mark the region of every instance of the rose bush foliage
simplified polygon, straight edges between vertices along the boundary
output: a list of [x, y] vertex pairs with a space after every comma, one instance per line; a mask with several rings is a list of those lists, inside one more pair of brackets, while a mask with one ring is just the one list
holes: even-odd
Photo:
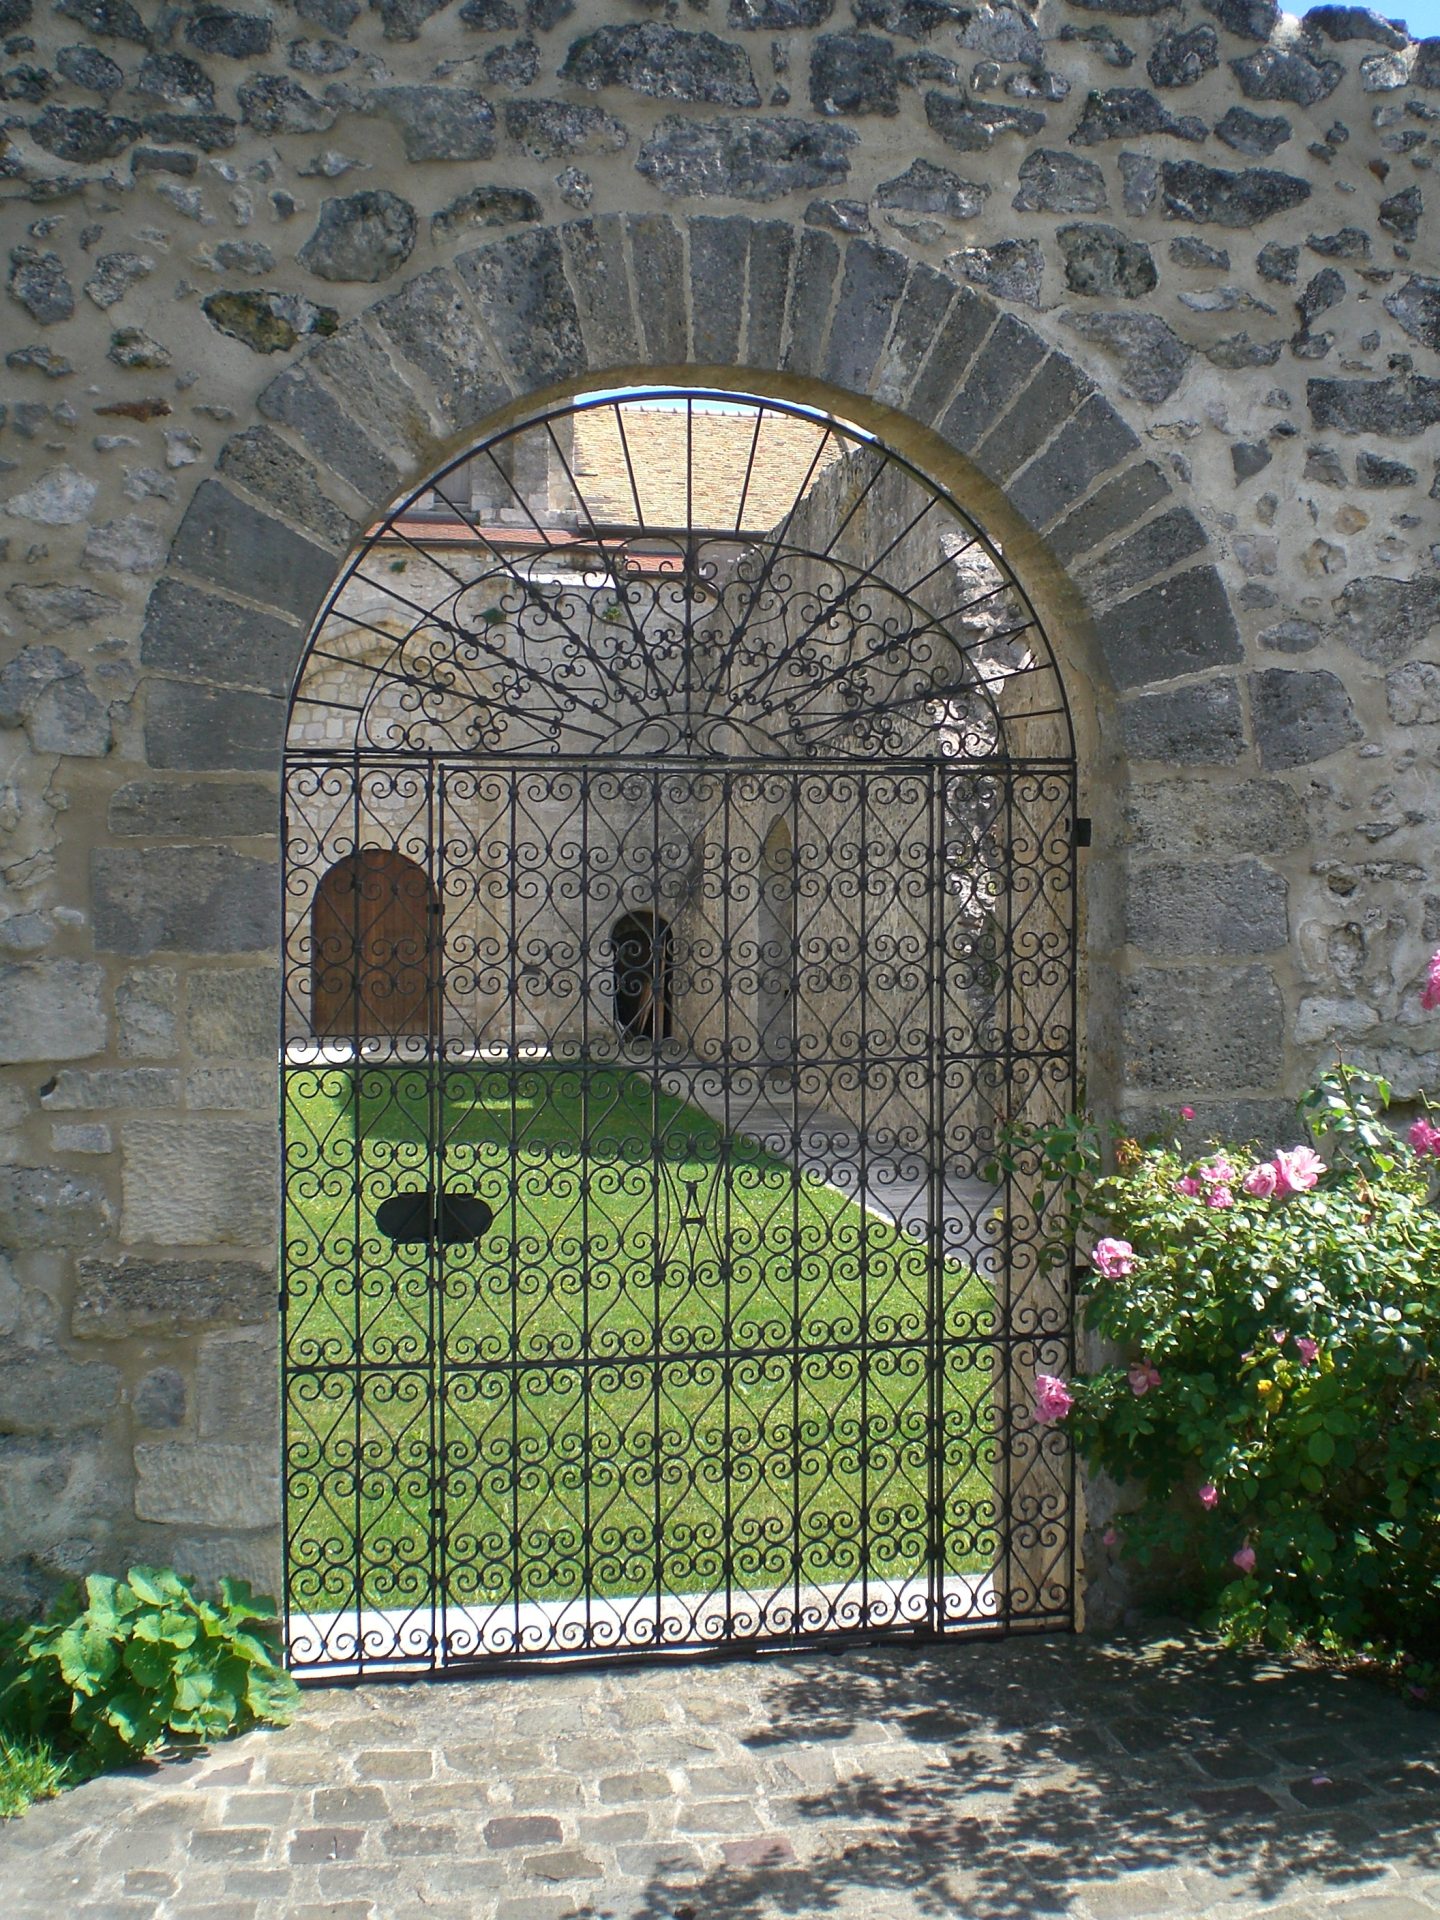
[[[1189, 1160], [1174, 1143], [1119, 1140], [1113, 1171], [1104, 1171], [1095, 1128], [1074, 1120], [1030, 1142], [1031, 1169], [1066, 1192], [1047, 1214], [1065, 1222], [1063, 1254], [1090, 1241], [1082, 1320], [1116, 1358], [1074, 1378], [1037, 1377], [1035, 1420], [1065, 1424], [1085, 1458], [1126, 1486], [1137, 1504], [1105, 1533], [1107, 1550], [1166, 1571], [1232, 1638], [1309, 1643], [1407, 1666], [1417, 1691], [1440, 1678], [1440, 1167], [1440, 1114], [1425, 1113], [1402, 1139], [1386, 1121], [1389, 1088], [1336, 1067], [1300, 1103], [1308, 1139], [1270, 1155], [1227, 1144]], [[1440, 1007], [1440, 954], [1425, 984], [1425, 1005]]]

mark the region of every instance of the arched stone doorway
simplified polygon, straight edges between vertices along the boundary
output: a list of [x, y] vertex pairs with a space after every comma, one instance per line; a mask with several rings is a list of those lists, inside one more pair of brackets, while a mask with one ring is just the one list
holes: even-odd
[[[1076, 767], [1067, 698], [1045, 631], [1012, 566], [970, 513], [911, 461], [834, 410], [719, 389], [643, 388], [562, 402], [482, 438], [373, 527], [330, 593], [296, 684], [286, 770], [288, 975], [310, 966], [299, 905], [315, 886], [314, 924], [330, 912], [322, 850], [362, 835], [401, 844], [447, 905], [429, 953], [438, 1011], [423, 1054], [333, 1073], [304, 1052], [286, 1069], [286, 1467], [292, 1657], [304, 1668], [462, 1667], [553, 1656], [818, 1641], [1070, 1620], [1074, 1516], [1064, 1444], [1029, 1423], [1028, 1380], [1069, 1349], [1069, 1304], [1049, 1283], [1024, 1193], [986, 1170], [1004, 1120], [1058, 1118], [1073, 1094]], [[492, 1223], [480, 1234], [398, 1243], [385, 1220], [441, 1219], [440, 1194]]]

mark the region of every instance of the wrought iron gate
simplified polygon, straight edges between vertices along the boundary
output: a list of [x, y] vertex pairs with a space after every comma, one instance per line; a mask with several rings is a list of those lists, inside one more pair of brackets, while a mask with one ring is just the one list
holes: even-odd
[[798, 406], [670, 390], [576, 403], [487, 442], [375, 528], [340, 580], [319, 623], [294, 696], [286, 769], [284, 1389], [290, 1656], [299, 1671], [396, 1671], [1069, 1622], [1072, 1607], [1071, 1466], [1062, 1438], [1030, 1420], [1029, 1381], [1069, 1353], [1067, 1279], [1043, 1266], [1027, 1197], [987, 1171], [999, 1127], [1061, 1114], [1073, 1099], [1073, 751], [1063, 694], [1044, 634], [999, 552], [948, 497], [868, 435]]

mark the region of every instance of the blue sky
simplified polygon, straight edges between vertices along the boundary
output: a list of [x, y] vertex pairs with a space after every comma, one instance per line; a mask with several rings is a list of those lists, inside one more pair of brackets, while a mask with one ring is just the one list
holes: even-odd
[[1404, 19], [1412, 36], [1417, 39], [1440, 36], [1440, 0], [1411, 0], [1409, 5], [1380, 5], [1375, 9], [1388, 18]]

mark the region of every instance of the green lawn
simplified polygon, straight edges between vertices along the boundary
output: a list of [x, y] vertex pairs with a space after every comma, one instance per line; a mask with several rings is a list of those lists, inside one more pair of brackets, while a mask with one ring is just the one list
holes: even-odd
[[[443, 1101], [425, 1069], [387, 1066], [287, 1069], [289, 1447], [292, 1605], [317, 1613], [356, 1604], [355, 1565], [367, 1606], [421, 1604], [440, 1592], [453, 1603], [743, 1591], [979, 1569], [993, 1558], [992, 1301], [987, 1287], [958, 1263], [935, 1266], [926, 1245], [625, 1069], [544, 1065], [446, 1069]], [[389, 1193], [441, 1184], [487, 1200], [495, 1220], [482, 1242], [433, 1253], [380, 1236], [374, 1210]]]

